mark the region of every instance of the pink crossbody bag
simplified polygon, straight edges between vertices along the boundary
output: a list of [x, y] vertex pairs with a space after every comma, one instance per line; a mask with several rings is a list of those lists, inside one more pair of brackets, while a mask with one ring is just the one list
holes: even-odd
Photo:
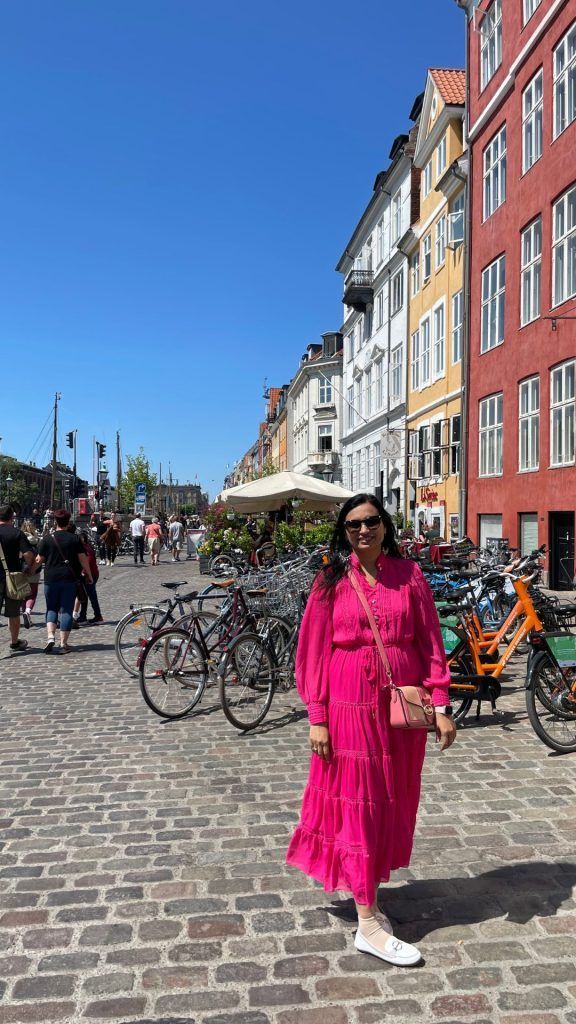
[[390, 714], [390, 724], [393, 728], [404, 729], [425, 729], [430, 731], [435, 729], [435, 713], [429, 693], [424, 687], [411, 685], [399, 686], [394, 683], [390, 664], [376, 623], [369, 605], [357, 579], [351, 571], [349, 575], [350, 582], [358, 597], [360, 602], [366, 613], [386, 675], [391, 693]]

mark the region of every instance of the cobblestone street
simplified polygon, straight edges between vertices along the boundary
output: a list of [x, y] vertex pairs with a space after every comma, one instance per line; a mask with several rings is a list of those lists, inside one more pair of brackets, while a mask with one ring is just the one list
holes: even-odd
[[[165, 556], [159, 570], [135, 567], [126, 559], [102, 571], [99, 592], [106, 624], [72, 633], [73, 653], [66, 657], [43, 656], [42, 601], [26, 636], [34, 653], [0, 660], [1, 699], [0, 902], [0, 1023], [88, 1020], [175, 1024], [366, 1024], [388, 1020], [514, 1024], [565, 1024], [576, 1021], [576, 910], [571, 890], [576, 882], [574, 757], [557, 757], [536, 738], [526, 718], [523, 693], [508, 676], [497, 722], [486, 716], [462, 729], [455, 749], [440, 757], [431, 740], [411, 870], [397, 873], [382, 900], [402, 938], [419, 943], [425, 960], [417, 969], [397, 969], [353, 950], [353, 905], [344, 893], [328, 895], [298, 872], [284, 867], [285, 851], [307, 772], [307, 720], [295, 692], [274, 702], [268, 720], [256, 734], [241, 736], [225, 721], [209, 688], [197, 715], [166, 725], [143, 704], [137, 681], [120, 671], [113, 650], [113, 624], [133, 601], [164, 598], [160, 581], [201, 579], [193, 562], [171, 565]], [[8, 652], [8, 632], [4, 619], [0, 632], [1, 654]], [[516, 665], [520, 685], [524, 662]]]

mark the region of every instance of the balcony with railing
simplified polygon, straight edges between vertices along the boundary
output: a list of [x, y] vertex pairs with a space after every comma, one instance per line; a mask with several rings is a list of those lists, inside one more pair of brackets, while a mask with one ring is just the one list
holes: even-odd
[[373, 302], [373, 286], [374, 274], [372, 270], [368, 270], [352, 269], [345, 280], [343, 302], [354, 309], [359, 312], [364, 312], [367, 306]]
[[333, 468], [339, 463], [339, 456], [337, 452], [328, 449], [309, 453], [308, 452], [307, 458], [308, 468], [312, 470], [316, 470], [320, 468]]

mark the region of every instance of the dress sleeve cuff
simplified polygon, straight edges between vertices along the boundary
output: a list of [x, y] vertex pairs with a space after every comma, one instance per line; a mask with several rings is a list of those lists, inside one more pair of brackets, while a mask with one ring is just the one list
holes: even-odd
[[433, 706], [441, 706], [450, 704], [450, 700], [448, 688], [439, 688], [435, 687], [431, 689], [431, 697]]
[[327, 706], [324, 704], [316, 702], [311, 702], [308, 706], [308, 714], [310, 725], [324, 724], [328, 722]]

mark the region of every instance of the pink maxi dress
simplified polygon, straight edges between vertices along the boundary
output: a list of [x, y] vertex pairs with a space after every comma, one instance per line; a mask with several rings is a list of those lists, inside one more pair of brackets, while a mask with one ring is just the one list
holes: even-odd
[[[342, 578], [331, 591], [314, 586], [302, 622], [296, 662], [297, 689], [308, 710], [310, 724], [328, 723], [332, 753], [328, 762], [313, 753], [300, 818], [288, 848], [286, 861], [323, 884], [326, 891], [350, 890], [358, 904], [371, 904], [377, 884], [388, 880], [393, 869], [409, 866], [420, 793], [421, 774], [427, 738], [426, 730], [404, 731], [389, 727], [389, 689], [368, 619], [347, 577]], [[409, 560], [381, 555], [377, 563], [377, 582], [373, 588], [359, 568], [358, 556], [351, 554], [351, 571], [356, 573], [376, 619], [396, 684], [421, 684], [430, 690], [433, 705], [448, 704], [449, 677], [438, 619], [431, 592], [419, 566]]]

